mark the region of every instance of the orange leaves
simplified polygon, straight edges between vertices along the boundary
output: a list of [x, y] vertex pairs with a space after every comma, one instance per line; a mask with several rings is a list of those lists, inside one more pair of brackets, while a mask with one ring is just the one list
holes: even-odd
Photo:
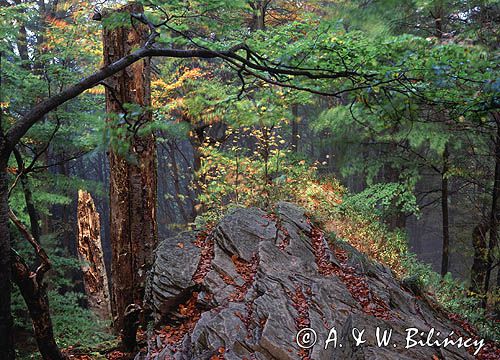
[[397, 243], [397, 234], [393, 233], [389, 233], [382, 228], [379, 224], [373, 223], [360, 215], [352, 214], [348, 216], [343, 215], [328, 220], [324, 226], [325, 230], [330, 231], [334, 231], [338, 237], [346, 240], [358, 250], [382, 263], [387, 265], [398, 274], [402, 274], [405, 270], [400, 262], [400, 258], [399, 253], [392, 248], [387, 249], [385, 245], [392, 243]]
[[[480, 352], [476, 355], [476, 359], [481, 360], [493, 360], [500, 359], [500, 349], [494, 342], [490, 341], [486, 341], [483, 347]], [[449, 319], [457, 324], [475, 340], [479, 340], [477, 335], [477, 331], [466, 321], [457, 314], [449, 314]], [[471, 353], [474, 351], [473, 346], [466, 349]], [[458, 330], [454, 330], [458, 335], [462, 336]]]
[[152, 88], [160, 92], [167, 93], [171, 92], [174, 90], [179, 89], [189, 80], [194, 80], [204, 76], [206, 74], [202, 72], [200, 68], [191, 68], [193, 69], [185, 68], [181, 68], [179, 71], [181, 74], [176, 81], [171, 83], [167, 83], [162, 79], [158, 79], [154, 80], [151, 84]]
[[382, 319], [390, 319], [391, 315], [387, 304], [370, 291], [365, 278], [357, 274], [354, 268], [347, 265], [348, 256], [345, 251], [337, 248], [333, 250], [336, 257], [340, 262], [340, 266], [333, 264], [330, 260], [327, 253], [326, 241], [321, 230], [317, 228], [313, 228], [310, 234], [317, 266], [321, 275], [328, 276], [336, 276], [345, 284], [351, 295], [361, 306], [363, 311], [366, 313]]
[[224, 355], [225, 351], [226, 353], [226, 349], [223, 347], [219, 347], [218, 351], [217, 351], [218, 353], [211, 356], [210, 359], [211, 360], [223, 360], [225, 358]]
[[[297, 313], [297, 317], [295, 319], [295, 324], [296, 330], [300, 330], [306, 328], [310, 326], [309, 311], [309, 306], [308, 299], [306, 295], [310, 296], [311, 290], [306, 288], [306, 293], [304, 293], [300, 285], [296, 285], [293, 293], [286, 291], [291, 300], [293, 306]], [[301, 348], [298, 353], [298, 356], [303, 360], [309, 360], [309, 350]]]
[[124, 360], [129, 358], [131, 354], [127, 354], [117, 350], [115, 350], [108, 354], [107, 354], [106, 358], [109, 360]]
[[196, 241], [194, 245], [201, 248], [201, 254], [199, 263], [197, 268], [192, 278], [194, 282], [198, 284], [203, 282], [206, 275], [210, 271], [212, 260], [214, 256], [214, 245], [213, 240], [210, 236], [210, 230], [200, 233], [197, 237]]
[[330, 260], [328, 256], [326, 244], [323, 235], [322, 231], [318, 228], [313, 228], [311, 232], [311, 238], [313, 249], [314, 254], [316, 259], [316, 263], [320, 274], [326, 276], [335, 275], [339, 274], [338, 267], [333, 264]]
[[46, 22], [52, 26], [58, 29], [65, 29], [68, 25], [69, 24], [65, 21], [61, 19], [57, 19], [57, 18], [51, 16], [47, 16], [46, 18]]
[[248, 262], [235, 256], [232, 257], [232, 260], [238, 274], [242, 277], [245, 282], [243, 285], [239, 286], [233, 283], [232, 285], [236, 287], [235, 291], [229, 295], [229, 301], [240, 302], [238, 301], [243, 301], [248, 290], [253, 283], [256, 274], [259, 261], [257, 255], [254, 255], [249, 263]]
[[105, 93], [105, 89], [104, 86], [98, 85], [100, 86], [96, 86], [85, 91], [86, 93], [96, 95], [101, 95]]
[[167, 325], [160, 330], [156, 331], [157, 338], [157, 342], [160, 342], [164, 345], [171, 345], [169, 346], [177, 345], [184, 337], [188, 333], [194, 328], [201, 316], [201, 312], [197, 306], [198, 293], [194, 291], [192, 295], [186, 303], [179, 305], [178, 312], [182, 317], [182, 321], [176, 325]]
[[188, 301], [186, 304], [180, 304], [179, 307], [179, 312], [182, 316], [189, 317], [196, 316], [197, 314], [196, 307], [196, 303], [198, 295], [198, 293], [194, 292], [192, 296]]
[[250, 261], [250, 263], [236, 256], [231, 257], [234, 265], [235, 265], [236, 270], [240, 276], [244, 279], [245, 283], [252, 283], [254, 279], [258, 264], [258, 258], [255, 254]]

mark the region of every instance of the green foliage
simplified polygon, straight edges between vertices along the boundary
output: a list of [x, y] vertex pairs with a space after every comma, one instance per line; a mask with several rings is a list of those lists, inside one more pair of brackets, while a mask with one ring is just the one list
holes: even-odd
[[82, 302], [83, 294], [75, 292], [68, 292], [61, 294], [57, 291], [53, 290], [49, 292], [49, 299], [51, 307], [51, 314], [57, 341], [60, 347], [65, 348], [69, 346], [88, 347], [94, 347], [95, 345], [115, 338], [112, 334], [105, 330], [111, 324], [105, 324], [100, 321], [87, 309], [85, 309], [78, 304]]
[[416, 278], [421, 289], [430, 293], [441, 306], [451, 313], [457, 314], [463, 319], [467, 321], [475, 327], [480, 337], [496, 341], [500, 341], [500, 329], [494, 320], [490, 317], [482, 306], [480, 297], [471, 296], [467, 288], [467, 284], [453, 278], [449, 273], [444, 277], [432, 270], [430, 266], [416, 260], [415, 255], [407, 253], [405, 259], [405, 265], [408, 276], [412, 276]]
[[[70, 346], [75, 346], [91, 348], [104, 341], [110, 340], [115, 337], [108, 330], [110, 325], [102, 322], [89, 310], [82, 306], [85, 302], [83, 293], [76, 291], [73, 275], [81, 270], [79, 260], [68, 255], [58, 244], [59, 240], [55, 237], [49, 237], [42, 238], [42, 243], [51, 261], [52, 268], [47, 274], [45, 280], [47, 287], [51, 314], [56, 340], [61, 349]], [[22, 297], [16, 287], [12, 299], [12, 308], [16, 328], [20, 329], [27, 334], [31, 333], [31, 321]], [[17, 239], [15, 247], [22, 257], [30, 264], [35, 263], [33, 248], [24, 239]], [[27, 349], [20, 349], [20, 358], [36, 358], [36, 356]], [[30, 343], [28, 338], [25, 343]]]
[[412, 189], [400, 183], [380, 183], [368, 187], [359, 193], [344, 197], [344, 201], [342, 205], [344, 208], [353, 207], [367, 216], [374, 215], [380, 218], [386, 217], [391, 214], [394, 210], [408, 214], [417, 214], [419, 210], [418, 208], [417, 201]]
[[[297, 195], [296, 190], [313, 179], [315, 168], [293, 154], [284, 146], [286, 142], [278, 132], [279, 127], [256, 126], [250, 128], [244, 127], [240, 129], [228, 129], [226, 133], [233, 134], [224, 148], [221, 144], [206, 144], [202, 147], [203, 157], [202, 167], [197, 175], [200, 189], [199, 201], [207, 211], [206, 217], [210, 217], [214, 220], [223, 215], [230, 206], [254, 206], [265, 208], [279, 200], [294, 200]], [[246, 149], [239, 145], [242, 141], [254, 144]]]

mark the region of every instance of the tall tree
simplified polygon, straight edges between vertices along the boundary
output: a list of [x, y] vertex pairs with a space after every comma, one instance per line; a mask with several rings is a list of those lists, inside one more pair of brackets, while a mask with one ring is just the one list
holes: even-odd
[[[146, 58], [112, 76], [106, 80], [106, 110], [109, 115], [108, 120], [113, 139], [109, 153], [110, 171], [110, 235], [112, 250], [112, 280], [114, 325], [117, 332], [123, 329], [125, 311], [130, 304], [142, 305], [147, 271], [152, 263], [152, 253], [157, 243], [156, 204], [156, 148], [154, 135], [147, 128], [151, 122], [150, 60]], [[147, 26], [132, 18], [131, 23], [104, 29], [104, 63], [109, 65], [120, 59], [129, 55], [135, 49], [145, 45], [148, 35]], [[119, 9], [118, 13], [139, 14], [143, 13], [142, 5], [132, 4]]]

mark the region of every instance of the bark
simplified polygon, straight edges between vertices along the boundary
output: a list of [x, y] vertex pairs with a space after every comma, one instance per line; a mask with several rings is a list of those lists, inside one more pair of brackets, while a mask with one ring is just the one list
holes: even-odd
[[[7, 159], [0, 158], [0, 360], [9, 360], [15, 358], [12, 325], [13, 325], [11, 313], [11, 273], [10, 239], [8, 208], [8, 193], [7, 164]], [[0, 137], [0, 147], [3, 140]]]
[[55, 341], [49, 307], [49, 302], [46, 290], [46, 286], [43, 281], [44, 275], [51, 267], [48, 256], [40, 245], [20, 220], [16, 217], [12, 211], [9, 211], [9, 218], [15, 225], [26, 240], [32, 245], [39, 260], [40, 264], [34, 272], [30, 270], [21, 257], [13, 250], [9, 252], [12, 259], [11, 268], [13, 280], [17, 284], [29, 311], [33, 326], [34, 334], [41, 355], [44, 360], [53, 360], [64, 359]]
[[[11, 278], [10, 239], [8, 207], [8, 198], [9, 194], [7, 168], [10, 152], [4, 133], [4, 129], [3, 106], [0, 106], [0, 360], [7, 360], [14, 359], [15, 355], [13, 333], [12, 329], [13, 323], [11, 312], [11, 293], [12, 289]], [[2, 67], [3, 55], [0, 51], [0, 88], [2, 83]]]
[[[106, 89], [106, 111], [112, 114], [121, 114], [127, 124], [117, 124], [110, 118], [109, 122], [112, 127], [122, 127], [126, 134], [119, 141], [128, 145], [127, 155], [112, 147], [109, 152], [110, 170], [110, 234], [112, 250], [112, 305], [115, 331], [123, 331], [125, 311], [130, 304], [142, 305], [147, 272], [152, 264], [152, 253], [157, 243], [156, 204], [156, 188], [157, 184], [155, 139], [153, 134], [139, 135], [137, 131], [151, 120], [151, 114], [149, 110], [144, 111], [134, 119], [127, 114], [124, 104], [135, 104], [143, 108], [151, 106], [150, 89], [150, 59], [145, 59], [135, 63], [128, 68], [110, 77]], [[144, 45], [147, 27], [138, 22], [134, 22], [133, 26], [104, 30], [104, 61], [106, 66], [131, 53], [132, 49]], [[143, 8], [135, 3], [119, 9], [123, 12], [141, 13]]]
[[136, 338], [136, 334], [139, 324], [139, 319], [141, 307], [135, 304], [130, 304], [125, 311], [124, 316], [124, 325], [121, 340], [122, 338], [122, 344], [125, 350], [130, 351], [136, 350], [137, 345]]
[[82, 267], [84, 286], [90, 309], [94, 311], [101, 319], [106, 320], [111, 319], [110, 295], [109, 293], [108, 280], [104, 263], [104, 257], [102, 247], [100, 231], [100, 216], [96, 209], [91, 195], [81, 189], [78, 193], [78, 251], [79, 257], [82, 262]]
[[265, 18], [267, 10], [270, 0], [256, 0], [258, 1], [253, 1], [249, 3], [249, 4], [253, 11], [252, 21], [251, 28], [253, 31], [258, 30], [265, 30]]
[[492, 194], [492, 198], [490, 222], [490, 235], [488, 251], [488, 266], [485, 281], [485, 292], [488, 293], [492, 269], [495, 257], [494, 252], [498, 245], [498, 202], [500, 195], [500, 114], [494, 114], [493, 116], [496, 123], [496, 131], [494, 155], [495, 161], [494, 182]]
[[471, 270], [471, 278], [470, 291], [482, 295], [484, 294], [486, 273], [488, 266], [488, 256], [487, 239], [486, 235], [489, 230], [490, 223], [486, 219], [474, 227], [472, 238], [474, 251], [473, 264]]
[[63, 357], [55, 341], [49, 307], [49, 302], [46, 290], [46, 286], [43, 281], [44, 276], [51, 266], [48, 257], [40, 244], [40, 235], [39, 218], [33, 201], [31, 188], [22, 157], [18, 150], [15, 147], [13, 151], [18, 167], [18, 174], [24, 195], [27, 210], [30, 220], [31, 233], [11, 211], [9, 215], [11, 220], [26, 239], [34, 248], [37, 256], [36, 271], [32, 272], [21, 257], [12, 250], [12, 272], [13, 280], [19, 288], [28, 309], [33, 325], [34, 333], [40, 353], [43, 359], [62, 359]]
[[447, 173], [449, 169], [449, 156], [448, 147], [446, 144], [443, 156], [443, 167], [441, 177], [441, 199], [442, 221], [442, 232], [443, 236], [442, 249], [441, 276], [445, 276], [448, 272], [449, 262], [449, 244], [450, 240], [449, 231], [449, 212], [448, 199], [449, 195], [448, 180]]
[[12, 267], [13, 279], [17, 286], [18, 286], [29, 311], [37, 344], [41, 355], [44, 360], [51, 360], [64, 359], [55, 341], [53, 331], [52, 322], [50, 317], [49, 304], [46, 290], [46, 286], [34, 273], [30, 271], [28, 267], [19, 255], [12, 253]]

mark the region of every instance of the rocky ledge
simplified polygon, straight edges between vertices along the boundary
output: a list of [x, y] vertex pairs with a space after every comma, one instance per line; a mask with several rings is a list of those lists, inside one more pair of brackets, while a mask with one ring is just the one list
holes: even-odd
[[[163, 241], [156, 250], [156, 260], [150, 276], [147, 302], [153, 310], [156, 327], [149, 335], [148, 345], [141, 357], [149, 359], [242, 359], [315, 359], [472, 359], [480, 343], [460, 322], [454, 321], [427, 298], [418, 294], [398, 282], [388, 268], [373, 262], [343, 242], [329, 243], [319, 228], [313, 226], [301, 208], [289, 203], [278, 203], [271, 214], [255, 208], [234, 210], [212, 229], [199, 233], [187, 232]], [[385, 332], [391, 335], [387, 347], [377, 343]], [[486, 344], [478, 354], [488, 359]], [[455, 345], [440, 343], [453, 331], [449, 338]], [[469, 343], [457, 346], [460, 336]], [[423, 341], [423, 345], [411, 341]]]

